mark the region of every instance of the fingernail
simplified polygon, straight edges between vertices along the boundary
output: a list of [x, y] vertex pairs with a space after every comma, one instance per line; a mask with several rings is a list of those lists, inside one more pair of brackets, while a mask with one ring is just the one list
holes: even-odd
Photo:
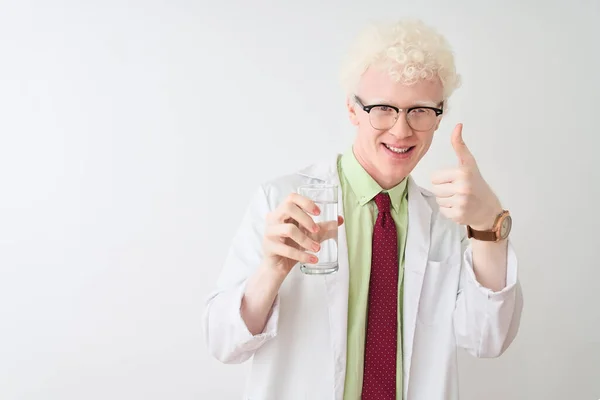
[[310, 258], [310, 262], [314, 264], [318, 262], [318, 258], [314, 256], [311, 256]]
[[315, 207], [313, 211], [315, 215], [316, 213], [316, 215], [320, 214], [320, 209], [317, 207]]
[[312, 248], [315, 252], [318, 251], [319, 251], [320, 247], [321, 246], [317, 243], [314, 243], [312, 247]]
[[319, 231], [319, 226], [317, 225], [315, 225], [312, 230], [314, 231], [312, 232], [316, 232], [315, 233]]

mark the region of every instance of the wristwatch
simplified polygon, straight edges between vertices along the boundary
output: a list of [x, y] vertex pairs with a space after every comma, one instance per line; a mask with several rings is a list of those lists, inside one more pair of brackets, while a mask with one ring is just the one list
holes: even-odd
[[511, 231], [512, 225], [512, 219], [508, 210], [503, 210], [496, 218], [494, 222], [492, 230], [480, 231], [476, 230], [471, 227], [467, 225], [467, 235], [469, 238], [473, 238], [477, 240], [495, 242], [506, 239]]

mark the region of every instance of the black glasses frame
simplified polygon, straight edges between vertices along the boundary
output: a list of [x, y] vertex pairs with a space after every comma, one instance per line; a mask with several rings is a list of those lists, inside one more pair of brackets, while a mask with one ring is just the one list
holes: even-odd
[[[371, 110], [376, 107], [388, 107], [395, 110], [398, 115], [400, 114], [400, 111], [404, 111], [407, 117], [409, 113], [413, 110], [418, 109], [427, 109], [431, 110], [435, 112], [436, 117], [440, 116], [444, 112], [443, 108], [432, 107], [428, 106], [416, 106], [404, 109], [399, 108], [388, 104], [382, 104], [364, 105], [362, 101], [357, 97], [359, 96], [354, 96], [356, 102], [366, 113], [370, 114]], [[407, 118], [407, 122], [410, 124]]]

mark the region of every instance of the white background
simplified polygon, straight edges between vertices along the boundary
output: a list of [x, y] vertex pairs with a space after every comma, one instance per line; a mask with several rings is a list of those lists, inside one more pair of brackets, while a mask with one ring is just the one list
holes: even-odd
[[464, 122], [464, 138], [479, 162], [481, 170], [514, 217], [513, 239], [519, 255], [525, 305], [520, 336], [501, 359], [477, 360], [461, 355], [461, 390], [464, 399], [600, 399], [599, 225], [598, 206], [600, 187], [598, 110], [600, 87], [600, 2], [596, 0], [464, 2], [371, 0], [367, 1], [282, 1], [271, 4], [255, 1], [1, 1], [0, 11], [0, 400], [189, 399], [241, 399], [246, 366], [222, 365], [208, 357], [201, 331], [202, 304], [215, 283], [228, 246], [251, 193], [259, 183], [349, 147], [354, 133], [345, 113], [344, 99], [336, 81], [340, 58], [358, 29], [373, 18], [419, 17], [441, 30], [453, 45], [464, 84], [451, 100], [449, 112], [436, 135], [434, 145], [413, 176], [426, 187], [432, 170], [456, 164], [449, 137], [456, 122]]

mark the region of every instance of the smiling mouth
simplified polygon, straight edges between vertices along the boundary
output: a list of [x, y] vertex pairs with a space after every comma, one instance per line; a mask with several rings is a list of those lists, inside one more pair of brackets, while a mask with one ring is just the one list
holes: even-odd
[[408, 152], [414, 148], [414, 146], [408, 147], [394, 147], [384, 143], [384, 146], [389, 150], [395, 153], [400, 154], [404, 154]]

